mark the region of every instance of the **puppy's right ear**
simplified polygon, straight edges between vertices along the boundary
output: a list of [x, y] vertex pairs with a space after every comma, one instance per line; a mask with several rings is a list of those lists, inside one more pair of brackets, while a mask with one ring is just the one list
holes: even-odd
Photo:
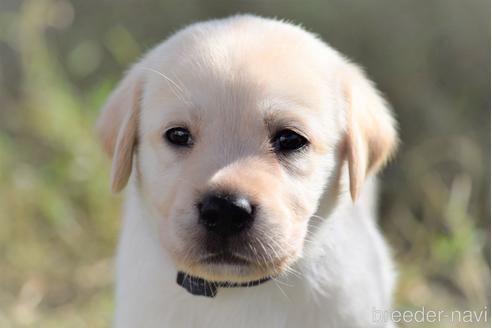
[[104, 150], [112, 159], [111, 188], [113, 192], [117, 192], [123, 189], [126, 185], [131, 174], [134, 150], [137, 140], [137, 130], [143, 82], [142, 71], [138, 64], [131, 69], [110, 96], [102, 111], [96, 125], [96, 131]]

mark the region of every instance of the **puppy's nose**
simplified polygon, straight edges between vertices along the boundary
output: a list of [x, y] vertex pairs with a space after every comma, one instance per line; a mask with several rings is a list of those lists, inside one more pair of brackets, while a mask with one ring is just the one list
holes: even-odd
[[254, 219], [254, 206], [244, 197], [231, 194], [214, 194], [216, 193], [206, 195], [198, 206], [199, 212], [199, 221], [208, 231], [216, 233], [224, 237], [232, 236], [250, 227]]

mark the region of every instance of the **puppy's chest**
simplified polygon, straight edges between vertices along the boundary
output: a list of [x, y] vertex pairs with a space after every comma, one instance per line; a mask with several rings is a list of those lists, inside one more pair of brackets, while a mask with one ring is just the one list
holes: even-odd
[[[312, 302], [303, 297], [300, 291], [286, 291], [284, 286], [282, 291], [273, 281], [270, 286], [264, 286], [257, 288], [227, 290], [223, 289], [218, 291], [218, 295], [214, 298], [206, 298], [199, 296], [188, 296], [177, 298], [170, 302], [170, 307], [160, 312], [161, 319], [158, 321], [169, 323], [168, 327], [232, 327], [236, 328], [261, 327], [341, 327], [337, 324], [340, 320], [328, 305], [324, 306]], [[177, 303], [176, 299], [181, 299]]]

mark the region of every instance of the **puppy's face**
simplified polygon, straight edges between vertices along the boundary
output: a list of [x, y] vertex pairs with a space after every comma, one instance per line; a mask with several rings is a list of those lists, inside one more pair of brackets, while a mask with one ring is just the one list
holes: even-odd
[[[351, 190], [354, 198], [367, 171], [379, 166], [393, 146], [394, 133], [389, 115], [375, 92], [358, 71], [350, 69], [344, 60], [324, 45], [302, 30], [283, 23], [244, 17], [218, 23], [197, 25], [178, 34], [156, 49], [134, 68], [109, 101], [99, 125], [103, 140], [113, 157], [113, 187], [117, 190], [124, 186], [135, 160], [134, 179], [138, 191], [154, 221], [162, 244], [182, 271], [211, 280], [228, 281], [248, 281], [281, 274], [301, 255], [310, 220], [324, 191], [337, 189], [343, 163], [349, 162]], [[358, 83], [361, 89], [369, 88], [366, 101], [382, 108], [373, 110], [376, 115], [355, 117], [357, 110], [349, 111], [354, 102], [351, 87]], [[269, 24], [271, 29], [258, 36], [258, 26]], [[126, 104], [126, 115], [113, 113]], [[369, 138], [378, 138], [378, 149], [374, 149]], [[371, 126], [376, 120], [384, 123]]]
[[300, 64], [286, 57], [283, 63], [268, 63], [271, 67], [258, 70], [257, 63], [263, 60], [261, 56], [250, 52], [245, 62], [239, 61], [242, 57], [229, 59], [230, 68], [226, 71], [210, 64], [191, 74], [189, 68], [174, 70], [171, 79], [177, 84], [169, 91], [168, 81], [159, 74], [151, 72], [143, 94], [137, 163], [142, 189], [159, 211], [159, 228], [162, 242], [171, 253], [182, 270], [205, 278], [225, 280], [259, 278], [280, 272], [300, 255], [310, 216], [314, 213], [327, 176], [335, 170], [337, 148], [341, 137], [343, 117], [334, 110], [335, 103], [328, 101], [332, 92], [319, 77], [299, 68]]

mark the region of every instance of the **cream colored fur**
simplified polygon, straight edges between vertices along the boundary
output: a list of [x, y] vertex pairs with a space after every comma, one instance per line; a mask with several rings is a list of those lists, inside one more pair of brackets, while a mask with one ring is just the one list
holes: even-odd
[[[123, 225], [117, 259], [116, 309], [115, 325], [122, 327], [391, 327], [391, 323], [373, 321], [373, 311], [390, 310], [394, 273], [388, 249], [377, 227], [376, 212], [377, 187], [374, 175], [392, 154], [397, 142], [395, 124], [388, 106], [361, 70], [312, 34], [289, 23], [246, 15], [240, 16], [194, 24], [175, 34], [151, 51], [133, 66], [109, 99], [98, 122], [97, 129], [105, 151], [112, 157], [112, 189], [116, 192], [127, 186]], [[199, 225], [195, 206], [198, 196], [215, 188], [238, 191], [260, 204], [252, 233], [255, 238], [251, 243], [258, 264], [243, 269], [232, 265], [206, 266], [195, 261], [204, 254], [200, 242], [203, 231]], [[174, 282], [178, 270], [213, 280], [246, 281], [272, 275], [273, 280], [257, 287], [220, 289], [216, 298], [192, 296]], [[302, 133], [309, 141], [309, 146], [298, 155], [282, 158], [270, 150], [269, 142], [273, 133], [286, 127]], [[195, 138], [193, 147], [184, 151], [173, 148], [163, 139], [166, 129], [185, 125]]]

